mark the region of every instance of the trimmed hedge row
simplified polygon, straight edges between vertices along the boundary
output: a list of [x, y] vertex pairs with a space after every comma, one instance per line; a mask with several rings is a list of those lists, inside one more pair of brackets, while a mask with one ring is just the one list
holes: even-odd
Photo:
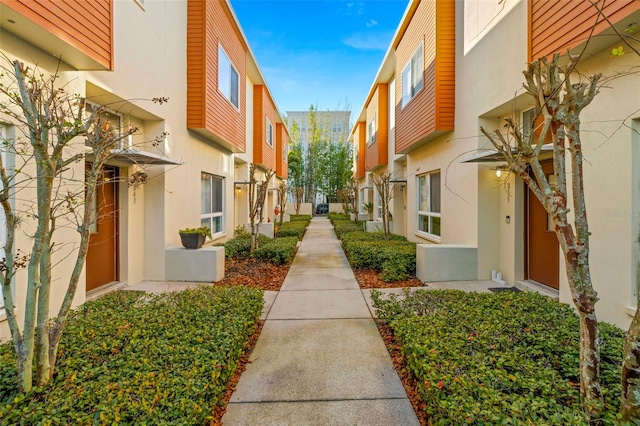
[[343, 213], [332, 212], [328, 213], [328, 218], [332, 223], [336, 220], [350, 220], [350, 216]]
[[290, 221], [302, 221], [307, 222], [307, 225], [311, 220], [312, 216], [310, 215], [298, 215], [292, 214], [294, 215], [290, 215]]
[[404, 280], [415, 274], [416, 268], [416, 244], [408, 241], [403, 237], [399, 236], [388, 241], [384, 240], [363, 240], [356, 238], [362, 234], [376, 234], [374, 233], [352, 233], [356, 236], [350, 238], [348, 237], [342, 240], [342, 247], [353, 268], [370, 268], [381, 272], [380, 277], [383, 281], [388, 282]]
[[56, 371], [50, 386], [24, 394], [16, 394], [16, 362], [10, 342], [0, 346], [0, 424], [30, 425], [41, 424], [204, 424], [213, 414], [216, 404], [222, 397], [229, 379], [235, 372], [238, 360], [259, 318], [263, 303], [262, 291], [250, 288], [201, 286], [195, 289], [169, 294], [151, 295], [125, 291], [113, 293], [83, 305], [71, 313], [60, 346]]
[[[407, 363], [407, 368], [414, 375], [431, 424], [542, 424], [587, 425], [588, 421], [581, 407], [579, 392], [579, 321], [569, 306], [534, 293], [472, 293], [450, 290], [421, 290], [398, 297], [393, 295], [383, 300], [379, 292], [373, 292], [372, 297], [379, 316], [388, 319]], [[605, 405], [601, 419], [606, 424], [616, 424], [615, 417], [619, 403], [621, 354], [626, 332], [608, 324], [601, 323], [601, 346], [602, 354], [601, 377]]]
[[362, 231], [364, 226], [364, 223], [357, 224], [353, 221], [349, 220], [337, 219], [331, 221], [334, 227], [334, 231], [336, 232], [337, 237], [341, 239], [344, 234], [351, 232]]
[[276, 265], [280, 265], [288, 263], [292, 260], [296, 250], [298, 241], [298, 237], [286, 237], [276, 238], [260, 245], [254, 252], [252, 256], [256, 258], [266, 260]]
[[277, 226], [276, 238], [289, 237], [295, 237], [299, 240], [302, 240], [308, 223], [307, 222], [298, 220], [299, 221], [294, 221], [286, 222], [282, 224]]

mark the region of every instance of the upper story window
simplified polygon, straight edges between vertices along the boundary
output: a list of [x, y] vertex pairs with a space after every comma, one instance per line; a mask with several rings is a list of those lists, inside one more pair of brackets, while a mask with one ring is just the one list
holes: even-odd
[[231, 62], [228, 56], [219, 44], [218, 55], [218, 89], [238, 110], [239, 106], [239, 74], [238, 72]]
[[376, 117], [375, 114], [369, 122], [367, 128], [367, 144], [370, 144], [374, 142], [376, 135]]
[[287, 163], [288, 159], [288, 155], [289, 149], [288, 144], [283, 144], [282, 150], [283, 156], [283, 162], [286, 163]]
[[417, 176], [417, 198], [418, 212], [417, 229], [418, 233], [422, 234], [436, 241], [440, 241], [441, 233], [441, 175], [439, 170], [432, 172]]
[[342, 124], [340, 123], [334, 123], [333, 126], [332, 131], [335, 133], [342, 133]]
[[273, 126], [272, 124], [268, 118], [266, 118], [266, 143], [271, 147], [273, 147]]
[[423, 50], [423, 43], [421, 42], [402, 72], [402, 107], [404, 107], [419, 91], [423, 86], [423, 73], [424, 69]]

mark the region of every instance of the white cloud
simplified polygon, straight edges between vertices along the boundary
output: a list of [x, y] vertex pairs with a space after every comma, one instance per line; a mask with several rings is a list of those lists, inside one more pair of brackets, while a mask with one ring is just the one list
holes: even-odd
[[358, 50], [377, 50], [386, 51], [390, 42], [393, 33], [386, 31], [388, 32], [364, 33], [356, 33], [343, 39], [343, 44]]
[[374, 26], [378, 25], [378, 21], [374, 20], [376, 19], [371, 19], [366, 23], [366, 27], [369, 28], [373, 27]]

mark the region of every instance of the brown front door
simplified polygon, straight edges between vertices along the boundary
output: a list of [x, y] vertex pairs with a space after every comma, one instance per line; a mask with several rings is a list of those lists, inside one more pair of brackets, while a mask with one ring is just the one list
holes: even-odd
[[94, 214], [95, 220], [92, 226], [86, 262], [86, 290], [89, 291], [118, 280], [119, 276], [118, 265], [118, 244], [117, 191], [117, 186], [118, 169], [113, 167], [105, 167], [102, 182], [97, 188], [95, 200], [90, 200]]
[[[526, 263], [527, 267], [528, 279], [532, 280], [556, 289], [559, 289], [559, 244], [553, 226], [547, 213], [544, 207], [532, 192], [527, 187], [526, 191], [527, 195], [526, 210], [527, 225], [526, 230], [527, 250]], [[548, 177], [553, 174], [553, 162], [546, 162], [542, 164], [544, 173]]]

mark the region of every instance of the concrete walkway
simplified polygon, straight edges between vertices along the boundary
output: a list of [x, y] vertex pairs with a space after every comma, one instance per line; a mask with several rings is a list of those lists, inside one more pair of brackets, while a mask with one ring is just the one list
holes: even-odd
[[225, 426], [244, 425], [420, 425], [373, 320], [363, 293], [360, 289], [328, 219], [317, 218], [312, 220], [281, 289], [266, 312], [266, 321], [246, 369], [243, 373], [222, 420]]

